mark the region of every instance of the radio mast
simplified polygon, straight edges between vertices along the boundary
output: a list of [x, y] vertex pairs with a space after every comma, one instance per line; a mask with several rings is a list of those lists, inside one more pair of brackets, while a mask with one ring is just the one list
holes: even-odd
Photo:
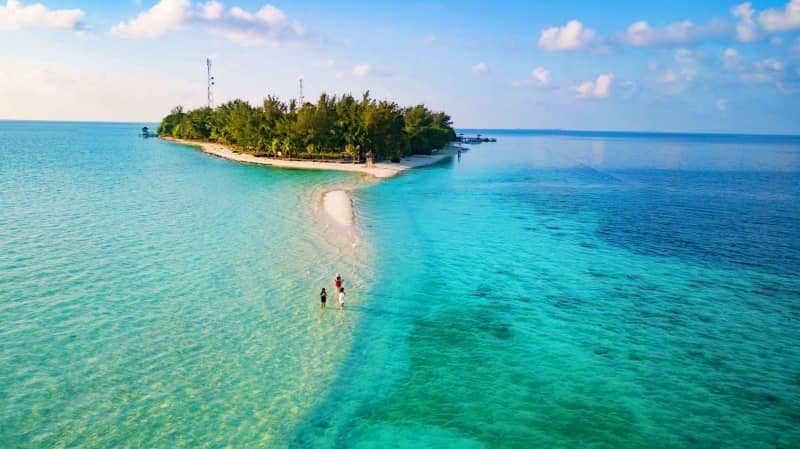
[[214, 77], [212, 74], [212, 62], [210, 58], [206, 58], [207, 74], [207, 102], [208, 108], [212, 108], [214, 96], [213, 95], [213, 87], [215, 83]]
[[299, 107], [302, 107], [304, 103], [303, 88], [303, 76], [299, 77]]

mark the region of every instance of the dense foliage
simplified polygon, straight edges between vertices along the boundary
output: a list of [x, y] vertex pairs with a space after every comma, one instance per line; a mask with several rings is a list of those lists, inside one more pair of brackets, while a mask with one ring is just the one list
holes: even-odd
[[351, 95], [335, 96], [321, 95], [316, 104], [308, 102], [298, 107], [294, 100], [285, 103], [270, 95], [256, 108], [243, 100], [234, 100], [213, 108], [200, 108], [186, 112], [179, 106], [163, 119], [158, 129], [159, 134], [183, 139], [208, 140], [233, 146], [239, 151], [263, 156], [300, 158], [316, 157], [361, 159], [368, 150], [372, 150], [376, 159], [388, 159], [413, 154], [429, 154], [432, 150], [441, 148], [456, 137], [450, 116], [442, 112], [432, 112], [423, 105], [401, 108], [396, 103], [371, 99], [367, 91], [359, 101]]

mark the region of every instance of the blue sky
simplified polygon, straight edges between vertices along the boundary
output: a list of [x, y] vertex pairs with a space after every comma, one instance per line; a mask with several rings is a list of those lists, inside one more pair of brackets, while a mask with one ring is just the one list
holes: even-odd
[[450, 2], [337, 2], [189, 1], [0, 0], [0, 119], [156, 121], [175, 104], [196, 107], [205, 103], [205, 57], [214, 59], [217, 103], [239, 97], [258, 103], [268, 92], [286, 99], [298, 96], [297, 79], [303, 76], [306, 99], [315, 99], [321, 92], [358, 94], [368, 88], [374, 96], [408, 105], [422, 102], [452, 114], [457, 127], [539, 128], [800, 134], [800, 0], [760, 1], [745, 3], [720, 1]]

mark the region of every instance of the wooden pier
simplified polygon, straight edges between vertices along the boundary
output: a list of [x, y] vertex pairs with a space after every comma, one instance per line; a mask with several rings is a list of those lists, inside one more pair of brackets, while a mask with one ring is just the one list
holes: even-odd
[[143, 138], [147, 138], [158, 137], [158, 134], [149, 130], [150, 129], [146, 126], [142, 128], [140, 134], [139, 132], [139, 136]]
[[461, 143], [474, 144], [484, 143], [489, 142], [496, 142], [496, 139], [494, 138], [482, 136], [480, 133], [475, 136], [466, 136], [463, 134], [458, 134], [456, 140]]

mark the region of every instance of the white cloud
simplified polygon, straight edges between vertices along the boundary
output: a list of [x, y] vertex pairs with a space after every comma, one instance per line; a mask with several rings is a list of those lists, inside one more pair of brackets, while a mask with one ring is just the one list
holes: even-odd
[[372, 70], [372, 66], [366, 63], [362, 63], [355, 66], [352, 70], [352, 75], [360, 78], [366, 76], [370, 74]]
[[800, 0], [790, 0], [786, 5], [783, 10], [773, 9], [768, 9], [759, 13], [759, 22], [764, 29], [769, 32], [786, 31], [800, 28]]
[[[127, 71], [116, 73], [106, 68], [96, 69], [48, 62], [4, 60], [0, 67], [0, 117], [20, 119], [61, 120], [146, 121], [156, 121], [177, 104], [198, 105], [205, 103], [205, 84], [170, 78], [154, 71]], [[142, 86], [147, 86], [147, 95], [142, 95]]]
[[[368, 63], [364, 62], [356, 65], [351, 69], [350, 74], [356, 78], [375, 77], [388, 77], [393, 76], [391, 72], [375, 67]], [[344, 78], [345, 72], [338, 72], [335, 74], [338, 79]]]
[[727, 99], [722, 98], [717, 100], [716, 105], [717, 109], [722, 112], [723, 112], [727, 111], [729, 102]]
[[657, 82], [664, 83], [669, 83], [677, 81], [679, 77], [677, 73], [671, 70], [669, 70], [657, 78]]
[[214, 20], [220, 18], [224, 12], [224, 6], [222, 3], [212, 0], [200, 6], [200, 14], [203, 19], [210, 20]]
[[84, 28], [82, 20], [86, 14], [80, 9], [63, 9], [51, 10], [40, 3], [36, 3], [28, 5], [24, 5], [17, 0], [8, 0], [5, 6], [0, 5], [0, 30], [14, 30], [29, 27], [48, 28], [74, 30], [79, 30]]
[[740, 73], [740, 80], [746, 83], [763, 83], [780, 82], [783, 77], [785, 66], [784, 62], [773, 58], [767, 58], [758, 61], [754, 61], [749, 69], [743, 70]]
[[536, 67], [531, 72], [531, 77], [528, 79], [517, 81], [515, 81], [511, 84], [515, 87], [542, 86], [550, 85], [551, 79], [551, 72], [543, 67]]
[[758, 37], [756, 24], [753, 19], [755, 12], [750, 1], [736, 6], [732, 10], [732, 14], [741, 20], [736, 25], [736, 36], [739, 41], [744, 42], [751, 42], [757, 40]]
[[338, 65], [336, 60], [332, 58], [323, 58], [312, 62], [311, 65], [316, 69], [322, 69], [335, 70], [333, 69], [339, 70], [340, 66]]
[[662, 83], [666, 83], [689, 82], [694, 80], [696, 74], [694, 70], [686, 67], [684, 67], [679, 70], [669, 70], [664, 73], [656, 79], [657, 82]]
[[771, 71], [775, 72], [783, 70], [784, 66], [783, 62], [773, 58], [768, 58], [758, 61], [754, 62], [754, 67], [760, 70], [767, 71]]
[[585, 97], [591, 95], [594, 88], [594, 83], [591, 81], [586, 81], [579, 84], [576, 89], [580, 97]]
[[478, 75], [482, 75], [487, 73], [488, 72], [488, 68], [486, 64], [484, 62], [480, 62], [480, 63], [473, 65], [471, 68], [472, 73]]
[[121, 22], [116, 26], [112, 28], [112, 33], [125, 37], [132, 38], [154, 38], [179, 27], [187, 21], [191, 14], [191, 5], [189, 0], [161, 0], [150, 9], [141, 13], [133, 19], [127, 22]]
[[585, 28], [581, 22], [577, 20], [570, 20], [564, 27], [551, 27], [542, 30], [538, 42], [539, 47], [549, 52], [563, 51], [580, 49], [586, 46], [594, 40], [596, 35], [595, 31], [589, 28]]
[[219, 19], [209, 22], [210, 29], [222, 35], [232, 41], [244, 44], [261, 44], [268, 43], [275, 44], [283, 42], [301, 40], [307, 37], [307, 32], [304, 26], [296, 21], [290, 21], [282, 11], [271, 5], [266, 5], [253, 14], [237, 7], [230, 8], [224, 16]]
[[581, 83], [576, 87], [576, 91], [579, 97], [599, 97], [597, 98], [607, 97], [610, 93], [612, 82], [614, 77], [613, 73], [609, 73], [605, 74], [602, 74], [597, 77], [595, 81], [585, 81]]
[[177, 29], [185, 25], [202, 25], [212, 32], [219, 34], [231, 41], [247, 45], [255, 45], [268, 43], [277, 44], [282, 42], [302, 40], [309, 36], [303, 25], [296, 21], [289, 20], [281, 10], [268, 4], [255, 12], [249, 12], [239, 7], [226, 8], [223, 4], [215, 0], [193, 4], [188, 0], [161, 0], [152, 7], [127, 22], [121, 22], [112, 29], [112, 33], [129, 38], [156, 38], [171, 30]]
[[598, 76], [595, 82], [594, 95], [597, 97], [605, 97], [609, 95], [613, 78], [613, 74], [611, 73]]
[[531, 74], [534, 81], [536, 83], [539, 85], [545, 85], [549, 84], [551, 79], [551, 75], [550, 71], [542, 67], [538, 67], [533, 69]]
[[641, 20], [630, 25], [625, 33], [617, 35], [616, 40], [628, 45], [644, 47], [649, 46], [665, 46], [695, 43], [703, 39], [723, 37], [728, 31], [729, 27], [722, 21], [713, 19], [705, 24], [698, 25], [688, 19], [683, 21], [670, 24], [664, 27], [652, 27], [647, 21]]
[[725, 68], [730, 69], [737, 67], [741, 61], [741, 56], [738, 51], [732, 48], [728, 48], [723, 51], [722, 61]]

